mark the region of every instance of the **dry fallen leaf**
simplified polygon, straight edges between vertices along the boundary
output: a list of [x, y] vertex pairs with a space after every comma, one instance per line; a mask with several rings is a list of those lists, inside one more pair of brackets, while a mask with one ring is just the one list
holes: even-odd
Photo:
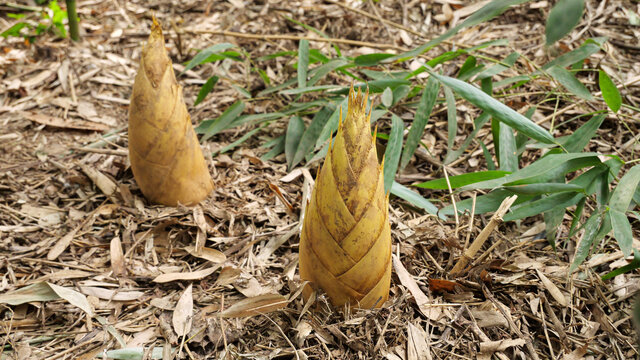
[[101, 191], [104, 195], [110, 196], [114, 194], [117, 188], [115, 182], [101, 172], [92, 167], [82, 164], [80, 166], [82, 170], [92, 181]]
[[190, 272], [170, 273], [162, 274], [156, 277], [153, 281], [157, 283], [164, 283], [168, 282], [181, 280], [182, 281], [187, 281], [200, 280], [212, 274], [222, 266], [219, 264], [212, 267], [198, 271]]
[[192, 287], [191, 283], [185, 290], [179, 299], [174, 310], [172, 320], [173, 328], [178, 336], [184, 336], [188, 334], [191, 329], [193, 314], [193, 306]]
[[270, 289], [261, 285], [255, 277], [251, 277], [248, 281], [241, 286], [238, 282], [233, 284], [236, 290], [237, 290], [241, 293], [247, 297], [254, 297], [268, 293]]
[[420, 311], [423, 315], [432, 320], [437, 321], [442, 314], [441, 308], [435, 307], [430, 307], [428, 306], [431, 302], [421, 289], [419, 287], [413, 278], [405, 268], [397, 256], [393, 254], [393, 266], [397, 275], [400, 280], [402, 285], [406, 287], [413, 296]]
[[198, 227], [195, 246], [195, 253], [200, 254], [205, 245], [207, 234], [208, 225], [205, 220], [202, 208], [198, 206], [193, 208], [193, 215], [194, 221]]
[[61, 253], [63, 253], [70, 244], [75, 236], [77, 232], [82, 226], [78, 226], [66, 234], [60, 239], [56, 242], [54, 246], [50, 249], [47, 255], [47, 259], [51, 261], [56, 260]]
[[218, 250], [210, 248], [205, 247], [201, 249], [199, 253], [196, 250], [195, 246], [188, 246], [184, 248], [190, 255], [210, 261], [214, 263], [222, 263], [226, 261], [226, 257], [223, 253]]
[[543, 274], [540, 270], [536, 269], [538, 275], [544, 286], [550, 294], [562, 307], [568, 307], [568, 302], [566, 298], [560, 289]]
[[407, 323], [407, 360], [431, 360], [432, 358], [427, 339], [425, 338], [428, 336], [423, 329], [420, 328], [411, 323]]
[[140, 291], [132, 291], [114, 290], [97, 287], [89, 286], [81, 286], [80, 291], [84, 294], [90, 296], [94, 296], [100, 299], [106, 300], [117, 301], [128, 301], [139, 300], [143, 295], [144, 297], [144, 292]]
[[67, 301], [71, 304], [86, 312], [89, 317], [93, 317], [94, 312], [92, 307], [89, 303], [84, 295], [74, 290], [46, 282], [40, 282], [35, 284], [13, 291], [0, 295], [0, 303], [12, 305], [18, 305], [31, 302], [35, 302], [56, 300], [61, 298]]
[[92, 307], [87, 300], [86, 296], [77, 291], [64, 287], [49, 283], [47, 284], [57, 295], [66, 300], [73, 305], [79, 308], [84, 311], [89, 317], [93, 317], [94, 312]]
[[499, 351], [503, 351], [510, 347], [519, 346], [525, 345], [525, 339], [506, 339], [504, 340], [480, 342], [480, 352], [478, 355], [478, 360], [490, 360], [493, 353]]
[[224, 286], [233, 283], [238, 276], [243, 272], [239, 269], [231, 266], [225, 266], [221, 271], [214, 285], [215, 286]]
[[241, 317], [246, 317], [269, 313], [270, 312], [281, 309], [287, 306], [288, 302], [287, 298], [279, 294], [267, 294], [245, 299], [238, 302], [221, 312], [217, 315], [224, 318]]
[[36, 112], [21, 111], [20, 115], [29, 120], [52, 127], [94, 131], [107, 131], [110, 127], [106, 125], [89, 121], [77, 119], [64, 119], [44, 114], [34, 113]]
[[54, 206], [42, 207], [34, 206], [30, 204], [23, 204], [20, 210], [20, 212], [34, 218], [38, 218], [38, 225], [43, 227], [56, 225], [62, 222], [64, 218], [64, 210], [58, 208]]
[[573, 351], [571, 353], [565, 354], [563, 356], [562, 360], [580, 360], [584, 359], [584, 355], [586, 354], [588, 349], [589, 343], [585, 343], [584, 345], [577, 348]]
[[111, 240], [110, 245], [110, 252], [111, 264], [113, 273], [117, 276], [121, 276], [126, 275], [126, 270], [121, 242], [119, 237], [116, 236]]

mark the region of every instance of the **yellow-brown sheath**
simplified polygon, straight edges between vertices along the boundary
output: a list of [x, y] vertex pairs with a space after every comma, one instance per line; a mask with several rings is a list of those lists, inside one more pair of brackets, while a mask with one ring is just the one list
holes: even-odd
[[142, 52], [139, 69], [134, 82], [129, 111], [129, 152], [132, 170], [136, 180], [145, 197], [151, 202], [175, 207], [179, 203], [185, 205], [195, 205], [205, 198], [213, 190], [213, 183], [210, 175], [182, 95], [182, 89], [177, 83], [171, 61], [166, 52], [161, 26], [154, 18], [150, 36]]
[[329, 297], [334, 306], [341, 306], [349, 302], [353, 307], [368, 308], [381, 306], [388, 299], [391, 271], [391, 240], [388, 213], [388, 196], [384, 190], [383, 166], [379, 164], [370, 126], [370, 118], [365, 112], [368, 94], [355, 93], [352, 86], [349, 94], [347, 118], [339, 125], [337, 134], [331, 145], [317, 179], [311, 199], [306, 209], [300, 243], [299, 265], [301, 279], [310, 281], [312, 287], [306, 286], [304, 293], [307, 298], [314, 287], [322, 289]]

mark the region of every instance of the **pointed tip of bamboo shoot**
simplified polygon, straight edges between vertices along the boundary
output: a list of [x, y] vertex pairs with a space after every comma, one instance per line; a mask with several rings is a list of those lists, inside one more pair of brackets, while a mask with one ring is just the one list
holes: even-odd
[[347, 116], [344, 121], [344, 123], [356, 121], [355, 122], [359, 123], [363, 121], [363, 120], [367, 118], [366, 110], [366, 106], [368, 101], [368, 86], [365, 93], [362, 91], [362, 87], [358, 87], [356, 91], [352, 82], [349, 93], [348, 98]]
[[161, 39], [164, 44], [164, 42], [162, 28], [161, 24], [158, 21], [154, 15], [151, 20], [153, 21], [149, 38], [149, 43], [153, 40]]

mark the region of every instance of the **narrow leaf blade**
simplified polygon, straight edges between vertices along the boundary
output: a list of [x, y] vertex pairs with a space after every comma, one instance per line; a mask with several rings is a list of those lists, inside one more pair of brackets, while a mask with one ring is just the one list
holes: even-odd
[[421, 196], [417, 193], [402, 185], [394, 181], [391, 187], [391, 194], [392, 194], [407, 201], [413, 205], [423, 209], [429, 213], [434, 215], [438, 213], [438, 208], [429, 201]]
[[384, 183], [386, 193], [390, 190], [395, 177], [402, 148], [402, 144], [404, 128], [404, 122], [396, 115], [392, 113], [392, 127], [384, 158]]
[[553, 66], [546, 70], [550, 75], [569, 91], [579, 97], [586, 100], [593, 100], [593, 97], [587, 88], [569, 71], [562, 67], [557, 66]]
[[309, 63], [309, 44], [308, 40], [304, 39], [300, 40], [298, 52], [298, 66], [297, 71], [298, 87], [302, 88], [306, 87], [307, 79], [307, 75]]
[[210, 77], [201, 88], [197, 96], [197, 98], [194, 104], [194, 106], [195, 106], [202, 102], [206, 97], [213, 89], [215, 85], [218, 81], [220, 77], [214, 75], [214, 76]]
[[432, 73], [440, 82], [450, 87], [461, 96], [476, 106], [489, 113], [495, 118], [505, 123], [515, 129], [538, 141], [549, 144], [555, 144], [554, 138], [544, 129], [514, 110], [493, 98], [474, 86], [457, 79]]
[[614, 233], [614, 235], [624, 255], [627, 256], [631, 254], [632, 250], [633, 236], [632, 232], [631, 225], [625, 213], [617, 210], [611, 209], [609, 212], [611, 223]]
[[305, 125], [303, 119], [297, 116], [295, 116], [290, 119], [287, 129], [285, 141], [285, 154], [287, 163], [289, 170], [292, 166], [294, 157], [300, 142], [300, 140], [305, 130]]
[[401, 168], [404, 168], [409, 162], [418, 145], [434, 106], [435, 105], [440, 84], [434, 77], [430, 77], [426, 85], [416, 111], [416, 114], [408, 134], [404, 149], [402, 155], [401, 164]]

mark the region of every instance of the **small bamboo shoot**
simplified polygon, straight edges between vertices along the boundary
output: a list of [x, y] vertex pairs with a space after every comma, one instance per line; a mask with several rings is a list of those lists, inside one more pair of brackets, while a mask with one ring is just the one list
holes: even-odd
[[139, 69], [134, 83], [129, 110], [129, 152], [132, 170], [135, 178], [145, 197], [151, 202], [169, 206], [184, 205], [195, 205], [205, 198], [213, 190], [213, 183], [184, 101], [181, 88], [177, 83], [171, 61], [166, 52], [161, 26], [154, 18], [150, 36], [142, 52]]

